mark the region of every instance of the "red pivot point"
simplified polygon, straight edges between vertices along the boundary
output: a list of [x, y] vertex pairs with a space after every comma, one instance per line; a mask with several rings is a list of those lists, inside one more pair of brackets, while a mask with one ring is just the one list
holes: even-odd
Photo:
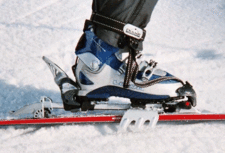
[[185, 104], [186, 106], [190, 106], [190, 102], [187, 101]]

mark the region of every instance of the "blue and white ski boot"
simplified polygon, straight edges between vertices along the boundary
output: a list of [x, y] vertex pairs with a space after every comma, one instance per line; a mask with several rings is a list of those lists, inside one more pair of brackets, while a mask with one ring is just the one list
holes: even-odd
[[72, 68], [76, 80], [75, 82], [70, 79], [62, 69], [45, 57], [42, 58], [47, 64], [52, 72], [55, 82], [59, 86], [65, 110], [69, 110], [80, 109], [84, 111], [89, 110], [94, 110], [97, 102], [102, 101], [108, 101], [109, 98], [113, 96], [127, 98], [131, 100], [131, 107], [137, 107], [144, 108], [148, 105], [159, 108], [163, 108], [163, 112], [173, 112], [180, 109], [190, 109], [194, 106], [196, 106], [196, 94], [191, 85], [187, 81], [185, 84], [179, 79], [170, 74], [169, 73], [157, 68], [157, 63], [151, 60], [150, 62], [142, 61], [138, 64], [135, 57], [130, 52], [128, 58], [122, 59], [121, 57], [122, 53], [121, 49], [112, 46], [99, 39], [90, 29], [85, 32], [85, 36], [82, 47], [76, 51], [77, 59], [75, 64]]
[[146, 104], [159, 104], [163, 107], [165, 112], [171, 112], [176, 111], [177, 108], [184, 108], [189, 109], [193, 106], [196, 106], [196, 95], [191, 85], [187, 81], [185, 85], [181, 80], [162, 70], [156, 68], [157, 63], [151, 60], [150, 62], [143, 61], [138, 64], [135, 57], [130, 53], [129, 57], [123, 60], [121, 57], [121, 50], [106, 43], [100, 39], [90, 29], [85, 32], [85, 38], [83, 42], [83, 47], [76, 51], [77, 59], [76, 63], [73, 67], [73, 71], [76, 79], [76, 84], [80, 88], [74, 99], [79, 103], [82, 110], [93, 110], [96, 101], [107, 101], [109, 97], [113, 96], [126, 98], [130, 99], [132, 107], [140, 107], [145, 108]]

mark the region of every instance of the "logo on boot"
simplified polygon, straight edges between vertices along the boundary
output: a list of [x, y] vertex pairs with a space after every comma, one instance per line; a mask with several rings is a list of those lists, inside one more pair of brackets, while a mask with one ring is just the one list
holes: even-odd
[[[129, 87], [129, 89], [131, 89], [143, 91], [143, 88], [138, 87], [133, 84], [130, 84]], [[123, 82], [118, 82], [117, 80], [113, 80], [113, 84], [119, 86], [123, 87]]]
[[123, 29], [124, 33], [129, 36], [133, 37], [137, 39], [141, 39], [143, 35], [143, 30], [135, 26], [130, 24], [126, 24]]

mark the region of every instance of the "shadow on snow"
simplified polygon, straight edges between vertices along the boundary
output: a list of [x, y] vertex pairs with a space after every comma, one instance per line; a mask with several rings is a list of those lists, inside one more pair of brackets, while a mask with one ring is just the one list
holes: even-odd
[[198, 52], [197, 53], [196, 58], [198, 58], [204, 60], [216, 60], [224, 57], [222, 56], [224, 55], [216, 53], [216, 50], [202, 50]]
[[14, 85], [8, 84], [5, 81], [1, 80], [0, 81], [0, 86], [1, 90], [0, 95], [0, 118], [2, 119], [8, 116], [8, 112], [14, 110], [16, 110], [23, 107], [25, 105], [37, 102], [39, 102], [39, 101], [42, 96], [46, 96], [52, 98], [54, 102], [55, 101], [60, 102], [61, 100], [60, 92], [53, 91], [42, 89], [38, 89], [34, 87], [30, 86], [19, 86], [19, 87]]

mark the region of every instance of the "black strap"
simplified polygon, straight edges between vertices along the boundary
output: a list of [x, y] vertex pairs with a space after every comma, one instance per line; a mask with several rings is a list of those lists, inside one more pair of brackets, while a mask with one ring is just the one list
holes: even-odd
[[129, 53], [127, 66], [125, 75], [123, 87], [126, 88], [128, 88], [131, 80], [133, 83], [134, 81], [136, 78], [136, 77], [138, 70], [138, 65], [136, 61], [136, 56], [135, 52], [131, 49], [129, 49]]
[[[110, 18], [97, 13], [92, 13], [91, 20], [93, 23], [98, 25], [102, 26], [107, 29], [123, 35], [127, 35], [124, 32], [124, 27], [127, 23], [122, 22], [115, 19]], [[146, 33], [146, 32], [143, 28], [142, 31], [143, 29], [143, 34], [141, 38], [138, 40], [136, 41], [143, 41], [145, 37]]]

